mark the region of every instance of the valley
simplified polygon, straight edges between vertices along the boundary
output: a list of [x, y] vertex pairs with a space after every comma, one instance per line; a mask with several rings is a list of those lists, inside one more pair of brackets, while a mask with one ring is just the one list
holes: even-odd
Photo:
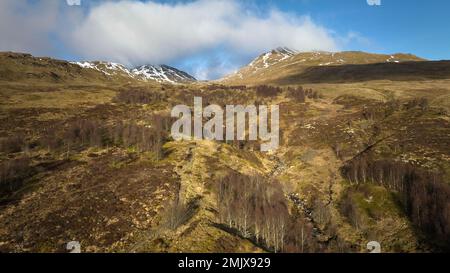
[[[384, 252], [433, 252], [448, 251], [450, 244], [450, 64], [446, 61], [428, 61], [410, 54], [383, 55], [358, 52], [299, 52], [286, 48], [277, 48], [260, 56], [237, 72], [220, 80], [200, 83], [186, 73], [167, 66], [142, 66], [139, 71], [103, 62], [73, 63], [16, 53], [0, 53], [0, 252], [64, 252], [67, 241], [79, 241], [83, 252], [303, 252], [367, 252], [367, 242], [379, 241]], [[260, 152], [261, 141], [174, 140], [169, 133], [175, 119], [169, 115], [175, 105], [192, 105], [195, 96], [203, 98], [203, 105], [280, 105], [280, 146], [272, 152]]]

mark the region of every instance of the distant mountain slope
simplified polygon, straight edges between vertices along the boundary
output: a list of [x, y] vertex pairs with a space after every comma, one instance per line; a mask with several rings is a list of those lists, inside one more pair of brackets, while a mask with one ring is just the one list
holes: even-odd
[[187, 73], [167, 65], [144, 65], [133, 69], [129, 69], [122, 64], [107, 62], [74, 62], [73, 64], [79, 65], [84, 68], [93, 69], [101, 72], [108, 76], [115, 76], [128, 77], [143, 81], [155, 81], [161, 83], [184, 83], [193, 82], [197, 80]]
[[300, 70], [298, 73], [294, 73], [279, 78], [272, 83], [279, 84], [324, 83], [343, 83], [376, 80], [409, 81], [440, 79], [450, 79], [450, 61], [422, 61], [420, 62], [382, 63], [366, 64], [332, 65], [334, 66], [315, 66]]
[[245, 67], [241, 73], [255, 73], [260, 70], [269, 68], [274, 65], [280, 62], [288, 59], [298, 54], [298, 52], [294, 50], [287, 48], [283, 48], [281, 47], [268, 52], [261, 55], [257, 58], [252, 61], [247, 67]]
[[278, 48], [261, 55], [254, 60], [248, 65], [242, 68], [238, 71], [220, 80], [225, 83], [240, 84], [253, 84], [282, 82], [282, 79], [287, 78], [294, 79], [296, 75], [300, 75], [308, 69], [312, 67], [328, 67], [364, 64], [386, 63], [387, 64], [398, 64], [408, 62], [426, 61], [425, 59], [409, 54], [397, 54], [389, 55], [350, 51], [346, 52], [299, 52], [286, 48]]
[[145, 65], [134, 69], [130, 72], [133, 76], [143, 80], [155, 80], [159, 82], [181, 83], [192, 82], [197, 80], [187, 73], [166, 65], [157, 66], [151, 65]]
[[65, 82], [82, 83], [87, 81], [92, 82], [103, 82], [107, 80], [107, 78], [104, 73], [93, 69], [84, 69], [80, 66], [72, 64], [66, 61], [52, 59], [50, 58], [42, 58], [34, 57], [29, 54], [6, 52], [0, 52], [0, 81], [5, 81], [19, 83], [61, 83]]
[[74, 64], [79, 66], [83, 68], [92, 69], [100, 72], [107, 76], [118, 76], [133, 77], [133, 76], [130, 72], [124, 65], [116, 63], [110, 62], [102, 62], [98, 61], [94, 62], [90, 62], [84, 61], [86, 62], [73, 62], [70, 64]]
[[129, 69], [123, 65], [117, 63], [97, 61], [91, 62], [70, 62], [48, 58], [33, 57], [32, 55], [28, 54], [8, 52], [0, 52], [0, 80], [11, 81], [27, 81], [50, 82], [65, 82], [69, 81], [74, 82], [88, 82], [119, 81], [153, 81], [161, 83], [172, 83], [172, 84], [193, 82], [197, 80], [188, 74], [175, 68], [165, 65], [158, 66], [148, 65], [133, 69]]

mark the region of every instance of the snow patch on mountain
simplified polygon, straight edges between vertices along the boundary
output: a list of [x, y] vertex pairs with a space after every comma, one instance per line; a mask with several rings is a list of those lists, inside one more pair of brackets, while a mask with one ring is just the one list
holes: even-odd
[[101, 72], [107, 76], [117, 76], [115, 75], [130, 77], [138, 80], [147, 81], [151, 81], [153, 80], [162, 83], [171, 83], [173, 84], [191, 82], [196, 81], [196, 79], [187, 73], [166, 65], [154, 66], [156, 65], [144, 65], [133, 69], [129, 69], [123, 65], [118, 63], [108, 62], [88, 62], [73, 62], [71, 63], [86, 69], [93, 69], [97, 71]]
[[134, 69], [130, 72], [137, 77], [146, 80], [154, 80], [158, 82], [167, 82], [172, 83], [189, 82], [196, 81], [196, 79], [190, 75], [184, 72], [172, 67], [165, 65], [158, 66], [150, 65], [145, 65]]
[[258, 57], [251, 62], [248, 67], [249, 67], [253, 70], [252, 73], [256, 73], [257, 72], [261, 69], [265, 69], [277, 63], [281, 62], [294, 56], [299, 53], [295, 50], [293, 50], [286, 47], [280, 47], [263, 54]]

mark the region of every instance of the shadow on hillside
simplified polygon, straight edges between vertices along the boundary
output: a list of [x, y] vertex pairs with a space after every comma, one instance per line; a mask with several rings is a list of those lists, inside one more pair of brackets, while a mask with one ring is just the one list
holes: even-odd
[[339, 83], [358, 82], [374, 80], [410, 81], [423, 80], [450, 79], [450, 61], [424, 61], [422, 62], [384, 63], [356, 65], [324, 66], [319, 66], [311, 67], [306, 69], [279, 79], [274, 83], [278, 84], [293, 84], [316, 83]]

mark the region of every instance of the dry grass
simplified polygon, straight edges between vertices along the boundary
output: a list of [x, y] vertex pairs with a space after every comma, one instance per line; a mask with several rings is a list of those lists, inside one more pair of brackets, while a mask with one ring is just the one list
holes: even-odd
[[[25, 57], [25, 70], [17, 68], [11, 75], [18, 78], [0, 81], [0, 138], [5, 139], [21, 134], [28, 148], [8, 149], [0, 153], [0, 162], [28, 156], [36, 172], [22, 181], [25, 186], [6, 198], [0, 209], [0, 251], [63, 251], [64, 243], [70, 240], [81, 240], [87, 251], [126, 251], [259, 252], [263, 250], [247, 240], [214, 226], [217, 221], [217, 207], [212, 182], [232, 171], [247, 175], [258, 174], [268, 178], [276, 178], [282, 183], [285, 194], [298, 193], [305, 202], [306, 209], [312, 211], [311, 222], [317, 230], [318, 251], [364, 251], [367, 240], [386, 239], [391, 251], [418, 251], [417, 240], [406, 216], [400, 214], [385, 189], [370, 189], [368, 196], [355, 190], [350, 196], [373, 233], [355, 227], [340, 209], [340, 202], [352, 186], [340, 176], [340, 169], [346, 161], [360, 152], [376, 138], [396, 134], [373, 148], [381, 158], [396, 160], [411, 160], [428, 168], [443, 169], [450, 176], [449, 132], [449, 116], [437, 108], [442, 107], [450, 111], [450, 80], [419, 80], [410, 82], [382, 80], [346, 83], [316, 83], [303, 86], [319, 92], [319, 99], [307, 98], [305, 103], [292, 99], [287, 92], [278, 92], [270, 96], [258, 97], [255, 89], [236, 89], [226, 86], [210, 86], [208, 82], [179, 86], [118, 81], [106, 82], [97, 75], [83, 75], [93, 81], [72, 81], [67, 73], [59, 83], [52, 80], [20, 77], [33, 61]], [[264, 104], [280, 104], [282, 145], [275, 153], [268, 154], [220, 142], [206, 141], [167, 142], [164, 146], [162, 157], [158, 160], [154, 153], [141, 153], [134, 147], [122, 147], [113, 143], [100, 147], [83, 147], [70, 153], [56, 152], [39, 146], [39, 139], [49, 135], [47, 129], [57, 126], [65, 126], [75, 119], [94, 119], [108, 125], [124, 121], [133, 121], [143, 126], [150, 125], [148, 118], [150, 113], [168, 113], [173, 105], [181, 104], [193, 105], [193, 96], [202, 96], [210, 102], [220, 104], [252, 104], [257, 100]], [[194, 200], [198, 201], [195, 212], [188, 218], [168, 229], [154, 230], [164, 222], [164, 205], [177, 197], [187, 204]], [[429, 108], [423, 111], [419, 106], [409, 110], [401, 109], [386, 118], [364, 118], [364, 108], [374, 109], [396, 99], [404, 103], [410, 98], [429, 98]], [[112, 100], [120, 93], [128, 90], [141, 90], [165, 95], [136, 103]], [[379, 221], [373, 221], [365, 211], [373, 209], [363, 202], [370, 194], [378, 201], [375, 212], [381, 212]], [[370, 56], [358, 53], [349, 53], [347, 57], [356, 62], [375, 62], [387, 57], [382, 55]], [[330, 55], [316, 57], [312, 54], [293, 58], [317, 58], [310, 61], [317, 64], [330, 60]], [[278, 63], [271, 75], [286, 73], [293, 70]], [[335, 248], [333, 238], [338, 238], [351, 248]], [[62, 74], [61, 63], [44, 60]], [[134, 247], [140, 239], [145, 241], [137, 251]], [[36, 68], [35, 74], [43, 73], [42, 68]], [[295, 211], [294, 204], [290, 203], [291, 214]], [[397, 248], [398, 243], [405, 243], [405, 247]], [[12, 69], [18, 60], [9, 63]], [[335, 144], [340, 144], [337, 154]], [[412, 56], [397, 56], [406, 59]], [[374, 134], [378, 126], [379, 134]]]

